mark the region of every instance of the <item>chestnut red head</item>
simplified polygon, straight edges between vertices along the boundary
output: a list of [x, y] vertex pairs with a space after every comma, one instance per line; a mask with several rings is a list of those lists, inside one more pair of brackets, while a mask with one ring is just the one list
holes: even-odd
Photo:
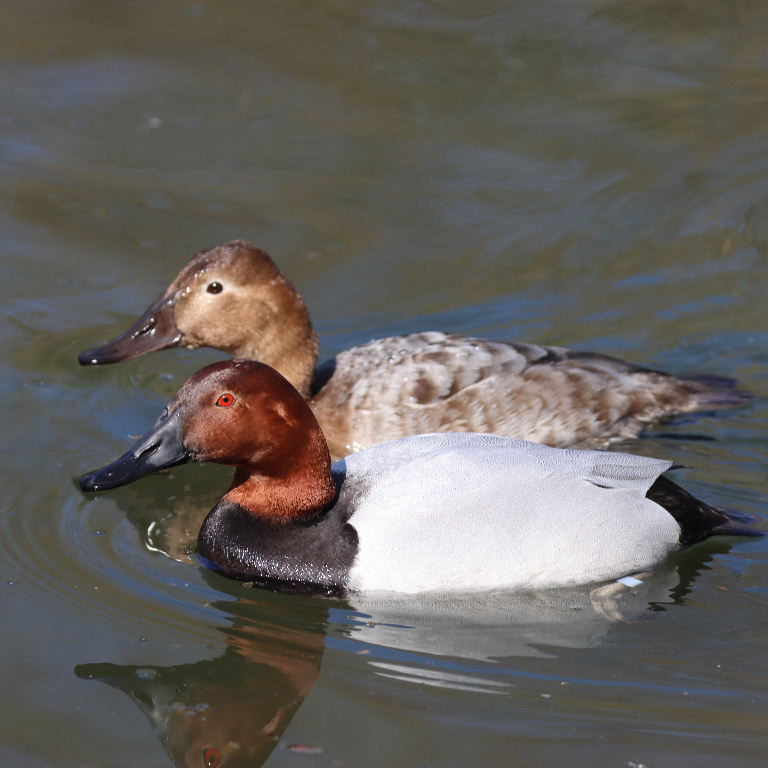
[[110, 465], [82, 476], [79, 482], [84, 491], [103, 490], [123, 485], [157, 470], [188, 461], [210, 461], [236, 466], [246, 475], [287, 480], [312, 470], [328, 476], [330, 463], [327, 445], [311, 409], [290, 383], [272, 368], [255, 360], [234, 360], [215, 363], [200, 370], [187, 381], [152, 428], [136, 442], [130, 450]]
[[322, 454], [326, 455], [325, 441], [311, 409], [291, 384], [271, 367], [253, 360], [235, 360], [215, 363], [200, 370], [189, 379], [169, 406], [170, 413], [182, 409], [183, 441], [193, 460], [230, 464], [261, 475], [280, 476], [292, 471], [300, 457], [318, 451], [318, 443], [322, 443]]

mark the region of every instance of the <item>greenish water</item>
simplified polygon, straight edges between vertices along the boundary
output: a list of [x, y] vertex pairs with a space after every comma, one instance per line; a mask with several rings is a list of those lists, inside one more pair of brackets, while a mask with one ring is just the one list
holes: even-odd
[[2, 378], [4, 439], [0, 480], [0, 634], [3, 652], [0, 763], [18, 768], [244, 765], [292, 766], [763, 766], [768, 718], [768, 541], [712, 541], [671, 561], [636, 592], [599, 602], [586, 590], [550, 594], [469, 596], [436, 604], [327, 601], [247, 590], [166, 555], [186, 519], [210, 507], [227, 479], [220, 467], [184, 467], [96, 498], [84, 498], [70, 479], [116, 455], [148, 424], [187, 375], [219, 354], [178, 350], [96, 370], [79, 368], [76, 353], [122, 331], [197, 249], [241, 236], [267, 249], [304, 294], [320, 332], [323, 356], [377, 336], [431, 328], [590, 349], [676, 372], [732, 375], [758, 396], [746, 408], [667, 423], [623, 448], [685, 463], [684, 485], [708, 500], [766, 519], [768, 308], [768, 6], [756, 0], [472, 2], [321, 2], [9, 0], [0, 31], [0, 219], [3, 233]]

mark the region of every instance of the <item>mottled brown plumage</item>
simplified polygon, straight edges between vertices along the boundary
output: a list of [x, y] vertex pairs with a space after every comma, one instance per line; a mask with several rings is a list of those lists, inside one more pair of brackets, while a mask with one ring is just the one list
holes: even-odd
[[538, 345], [495, 342], [431, 332], [377, 340], [338, 354], [335, 374], [310, 402], [335, 455], [408, 434], [450, 431], [489, 432], [559, 446], [635, 437], [647, 424], [675, 414], [707, 407], [706, 387], [696, 381], [680, 379], [603, 356]]
[[303, 299], [266, 253], [245, 241], [235, 241], [198, 253], [130, 330], [116, 340], [79, 356], [83, 364], [112, 362], [169, 346], [214, 346], [237, 357], [258, 359], [278, 369], [309, 401], [325, 434], [334, 458], [400, 436], [429, 432], [458, 431], [490, 432], [560, 446], [584, 443], [594, 445], [638, 435], [645, 425], [676, 414], [734, 406], [747, 398], [727, 380], [678, 378], [606, 356], [532, 344], [498, 342], [432, 332], [380, 339], [345, 351], [316, 372], [318, 341]]

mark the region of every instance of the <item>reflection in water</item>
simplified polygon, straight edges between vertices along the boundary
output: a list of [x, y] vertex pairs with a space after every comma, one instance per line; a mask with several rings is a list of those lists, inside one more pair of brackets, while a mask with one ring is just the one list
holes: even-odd
[[174, 763], [185, 767], [258, 766], [265, 761], [318, 678], [327, 633], [332, 646], [353, 654], [362, 666], [353, 668], [354, 678], [366, 686], [366, 672], [395, 681], [457, 690], [472, 694], [508, 694], [513, 687], [509, 677], [520, 673], [509, 660], [513, 657], [555, 658], [561, 648], [580, 649], [598, 647], [616, 624], [648, 620], [658, 613], [659, 605], [679, 600], [710, 556], [710, 549], [700, 549], [639, 580], [524, 593], [401, 595], [357, 595], [344, 602], [293, 595], [279, 595], [229, 582], [204, 572], [213, 585], [239, 597], [237, 601], [216, 604], [233, 616], [233, 624], [223, 630], [228, 647], [218, 658], [171, 666], [87, 664], [76, 667], [77, 676], [106, 682], [127, 694], [147, 715]]
[[397, 597], [356, 596], [351, 602], [357, 613], [348, 617], [353, 621], [352, 637], [363, 642], [423, 654], [485, 661], [512, 656], [551, 657], [555, 648], [588, 648], [597, 645], [614, 623], [647, 620], [653, 615], [652, 603], [669, 602], [671, 593], [679, 584], [678, 573], [670, 567], [643, 576], [643, 580], [580, 586], [568, 589], [544, 590], [529, 592], [446, 595], [421, 595]]
[[[324, 626], [327, 615], [326, 603], [319, 600], [278, 601], [271, 593], [253, 591], [255, 596], [242, 599], [235, 606], [236, 613], [234, 625], [223, 630], [227, 643], [226, 651], [218, 658], [166, 667], [119, 665], [104, 663], [79, 665], [75, 671], [79, 677], [100, 680], [126, 693], [149, 718], [174, 763], [185, 768], [216, 768], [220, 766], [260, 766], [266, 759], [317, 679], [324, 646]], [[227, 610], [232, 610], [232, 603], [225, 603]]]
[[215, 467], [208, 465], [198, 477], [179, 468], [173, 469], [170, 473], [145, 478], [143, 482], [117, 489], [111, 499], [136, 529], [145, 547], [150, 550], [161, 553], [177, 561], [188, 564], [196, 563], [192, 554], [196, 550], [198, 533], [205, 517], [221, 496], [221, 489], [230, 483], [232, 471], [230, 467]]

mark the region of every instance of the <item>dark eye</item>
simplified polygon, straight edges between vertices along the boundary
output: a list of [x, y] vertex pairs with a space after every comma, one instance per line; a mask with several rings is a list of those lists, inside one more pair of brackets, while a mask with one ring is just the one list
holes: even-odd
[[217, 768], [221, 762], [221, 754], [219, 749], [215, 748], [206, 748], [202, 754], [204, 768]]
[[212, 281], [214, 282], [209, 283], [206, 289], [208, 293], [215, 294], [220, 294], [223, 290], [223, 285], [216, 281]]
[[230, 407], [235, 402], [235, 398], [233, 394], [229, 393], [226, 393], [219, 396], [215, 403], [216, 407], [224, 407], [222, 408]]

